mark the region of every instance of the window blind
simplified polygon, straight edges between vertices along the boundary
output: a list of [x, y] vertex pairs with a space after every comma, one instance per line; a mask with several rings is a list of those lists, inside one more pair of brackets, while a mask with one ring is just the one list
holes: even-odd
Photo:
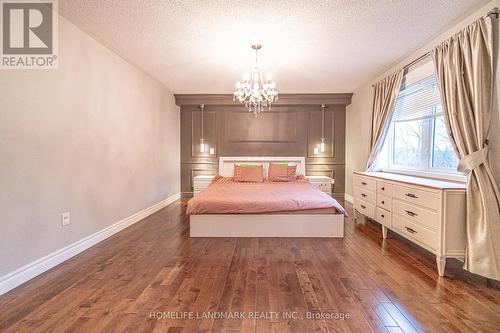
[[441, 104], [439, 90], [435, 74], [404, 87], [400, 91], [396, 101], [395, 110], [393, 118], [394, 122], [408, 121], [413, 120], [429, 118], [441, 115]]

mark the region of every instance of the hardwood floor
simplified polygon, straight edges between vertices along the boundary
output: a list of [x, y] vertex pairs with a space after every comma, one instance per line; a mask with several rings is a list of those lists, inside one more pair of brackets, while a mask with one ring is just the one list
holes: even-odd
[[[346, 220], [345, 239], [299, 239], [255, 238], [190, 239], [184, 201], [175, 203], [18, 288], [0, 297], [0, 332], [286, 332], [371, 332], [498, 332], [500, 325], [500, 291], [486, 285], [486, 280], [463, 272], [458, 262], [447, 265], [446, 277], [438, 278], [433, 256], [393, 234], [383, 242], [379, 226], [369, 222]], [[201, 315], [242, 312], [243, 319], [196, 319]], [[346, 316], [343, 320], [321, 318], [296, 320], [295, 316], [306, 317], [308, 312], [321, 316]], [[186, 319], [191, 314], [195, 319]]]

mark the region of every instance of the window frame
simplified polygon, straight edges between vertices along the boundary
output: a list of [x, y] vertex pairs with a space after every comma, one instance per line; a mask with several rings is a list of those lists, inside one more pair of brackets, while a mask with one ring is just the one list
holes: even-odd
[[[420, 167], [411, 167], [394, 164], [394, 152], [395, 136], [396, 132], [394, 128], [394, 123], [392, 119], [389, 127], [384, 145], [385, 151], [382, 155], [385, 160], [380, 171], [429, 178], [462, 182], [466, 182], [466, 175], [456, 169], [438, 168], [432, 168], [433, 162], [435, 135], [435, 124], [438, 117], [444, 116], [442, 112], [431, 115], [413, 119], [408, 121], [424, 120], [428, 120], [428, 124], [423, 127], [422, 143]], [[416, 82], [436, 74], [434, 73], [422, 78]]]

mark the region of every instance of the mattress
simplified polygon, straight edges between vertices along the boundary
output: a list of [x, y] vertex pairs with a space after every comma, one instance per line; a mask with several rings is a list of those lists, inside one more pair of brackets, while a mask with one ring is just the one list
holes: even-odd
[[292, 182], [280, 182], [246, 183], [235, 182], [233, 178], [216, 176], [208, 187], [187, 203], [186, 215], [201, 214], [314, 214], [346, 214], [344, 208], [334, 199], [321, 191], [302, 178]]

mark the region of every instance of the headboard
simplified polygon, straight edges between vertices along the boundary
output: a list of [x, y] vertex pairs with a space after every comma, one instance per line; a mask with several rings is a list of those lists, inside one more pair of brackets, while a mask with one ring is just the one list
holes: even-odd
[[249, 163], [262, 164], [264, 169], [264, 175], [267, 175], [268, 168], [270, 162], [280, 163], [288, 163], [297, 165], [297, 175], [305, 175], [305, 157], [219, 157], [219, 175], [227, 177], [232, 177], [234, 174], [234, 165], [241, 163]]

